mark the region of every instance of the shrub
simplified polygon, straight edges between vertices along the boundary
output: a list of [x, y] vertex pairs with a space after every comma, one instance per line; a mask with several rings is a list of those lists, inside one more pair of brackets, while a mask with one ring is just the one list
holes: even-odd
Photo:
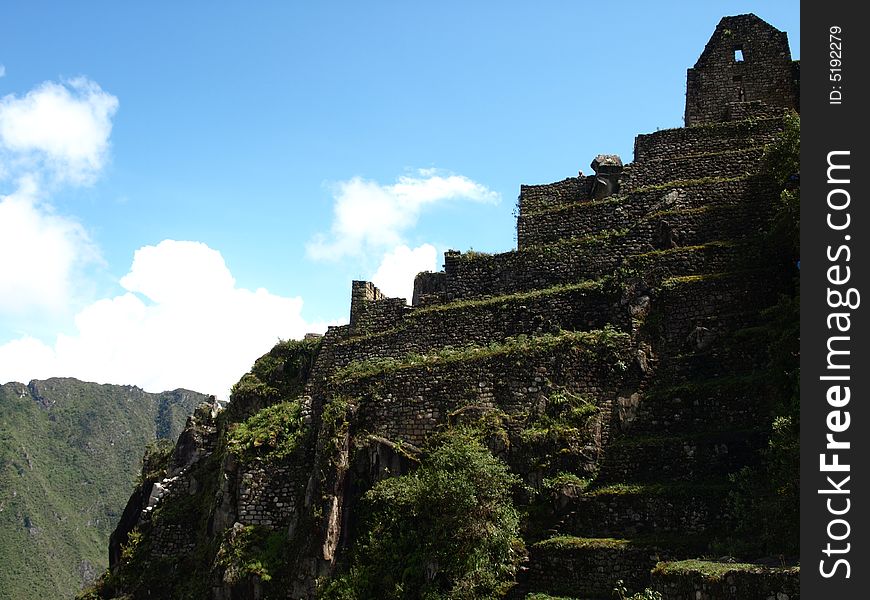
[[288, 543], [286, 530], [274, 531], [262, 526], [241, 526], [237, 524], [234, 528], [229, 529], [216, 557], [216, 563], [225, 569], [224, 581], [233, 585], [254, 575], [264, 582], [269, 582], [279, 572], [286, 562]]
[[451, 430], [438, 437], [416, 471], [406, 475], [381, 481], [364, 495], [364, 525], [347, 572], [326, 587], [321, 597], [332, 600], [369, 599], [479, 599], [496, 597], [502, 588], [511, 582], [524, 548], [518, 534], [519, 517], [511, 502], [511, 487], [519, 481], [470, 433], [463, 430]]
[[268, 461], [276, 461], [286, 458], [298, 448], [305, 436], [307, 429], [304, 425], [300, 402], [293, 400], [272, 405], [261, 410], [243, 422], [231, 426], [228, 435], [227, 448], [245, 462], [258, 458]]

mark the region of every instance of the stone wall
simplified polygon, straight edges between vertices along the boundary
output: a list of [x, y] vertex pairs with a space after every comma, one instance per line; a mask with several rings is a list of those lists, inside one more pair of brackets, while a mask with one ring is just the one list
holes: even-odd
[[443, 272], [422, 272], [417, 274], [414, 280], [412, 299], [411, 305], [415, 307], [422, 306], [426, 306], [443, 302], [446, 291], [446, 279]]
[[[447, 296], [454, 300], [487, 296], [498, 296], [599, 278], [612, 273], [631, 258], [658, 250], [668, 250], [681, 246], [697, 246], [716, 241], [759, 235], [762, 229], [756, 216], [769, 210], [770, 206], [762, 196], [756, 204], [742, 203], [730, 206], [723, 204], [711, 210], [676, 210], [651, 214], [638, 220], [627, 230], [608, 232], [602, 235], [566, 240], [543, 246], [531, 246], [521, 250], [493, 255], [464, 255], [456, 253], [446, 256]], [[655, 255], [646, 257], [649, 262], [682, 260], [692, 262], [690, 254], [679, 256]], [[722, 199], [741, 201], [742, 197], [729, 197], [723, 192]], [[728, 260], [724, 254], [719, 254], [721, 260]]]
[[360, 332], [371, 333], [388, 330], [394, 327], [408, 307], [405, 299], [386, 297], [378, 288], [368, 281], [352, 281], [350, 328], [351, 332]]
[[491, 255], [468, 254], [464, 255], [457, 253], [445, 258], [448, 298], [454, 300], [504, 295], [595, 279], [612, 272], [625, 256], [654, 249], [644, 241], [628, 240], [616, 243], [612, 240], [590, 238], [542, 247]]
[[759, 416], [769, 411], [769, 405], [759, 391], [762, 384], [757, 378], [748, 377], [712, 379], [702, 384], [684, 384], [662, 389], [646, 394], [637, 407], [631, 425], [631, 430], [635, 435], [646, 434], [682, 434], [687, 431], [707, 431], [714, 429], [750, 430], [758, 426]]
[[547, 344], [537, 349], [532, 339], [529, 348], [490, 355], [484, 347], [480, 352], [481, 358], [469, 357], [454, 361], [446, 361], [401, 368], [332, 382], [324, 393], [357, 399], [359, 403], [356, 419], [359, 428], [391, 440], [421, 445], [429, 434], [447, 423], [448, 415], [464, 407], [473, 406], [496, 408], [517, 418], [505, 424], [509, 432], [516, 433], [524, 426], [532, 408], [542, 405], [554, 390], [561, 389], [592, 398], [601, 406], [610, 403], [622, 382], [623, 373], [614, 370], [614, 356], [607, 353], [596, 355], [580, 350], [587, 345], [568, 338], [554, 346]]
[[671, 188], [638, 192], [601, 201], [555, 207], [549, 211], [520, 216], [518, 220], [518, 247], [520, 251], [573, 238], [577, 239], [607, 231], [617, 231], [635, 227], [641, 220], [700, 210], [706, 208], [719, 208], [730, 211], [713, 226], [725, 228], [714, 233], [713, 239], [726, 239], [730, 237], [743, 237], [750, 232], [755, 232], [770, 213], [772, 200], [776, 197], [776, 191], [759, 179], [738, 179], [733, 181], [693, 182]]
[[571, 503], [571, 514], [560, 522], [560, 533], [604, 538], [613, 537], [630, 538], [638, 536], [664, 536], [671, 535], [690, 536], [705, 533], [727, 526], [728, 520], [725, 504], [728, 488], [721, 487], [709, 490], [699, 486], [674, 487], [651, 486], [639, 488], [635, 491], [600, 492], [582, 496]]
[[324, 347], [322, 351], [324, 364], [328, 361], [330, 368], [340, 368], [355, 360], [394, 358], [400, 359], [410, 354], [426, 354], [446, 347], [459, 348], [471, 345], [485, 346], [516, 335], [533, 335], [557, 331], [561, 329], [576, 331], [597, 329], [609, 324], [624, 329], [629, 327], [628, 314], [615, 293], [597, 285], [553, 289], [549, 291], [504, 297], [427, 309], [419, 309], [406, 312], [393, 329], [341, 339]]
[[300, 507], [302, 493], [309, 476], [309, 465], [303, 460], [297, 458], [278, 465], [247, 465], [241, 468], [237, 492], [237, 521], [244, 525], [260, 525], [277, 528], [286, 526], [296, 520], [296, 514]]
[[758, 308], [773, 305], [777, 299], [776, 290], [769, 284], [773, 274], [767, 268], [758, 270], [700, 276], [679, 277], [665, 281], [661, 289], [653, 300], [655, 308], [662, 316], [660, 333], [666, 344], [665, 348], [676, 355], [710, 346], [722, 339], [725, 333], [739, 327], [758, 324]]
[[720, 153], [690, 156], [671, 156], [635, 164], [629, 177], [624, 185], [624, 189], [629, 192], [633, 190], [651, 186], [656, 186], [672, 182], [687, 181], [709, 178], [717, 179], [742, 177], [758, 171], [764, 148], [755, 148], [741, 149], [724, 151]]
[[518, 205], [520, 215], [549, 209], [554, 206], [559, 206], [564, 204], [589, 200], [595, 183], [595, 176], [582, 176], [568, 178], [556, 183], [533, 185], [521, 185]]
[[638, 438], [617, 438], [608, 446], [606, 458], [597, 479], [602, 482], [616, 483], [628, 481], [643, 483], [652, 483], [662, 481], [706, 481], [722, 478], [753, 461], [757, 452], [762, 449], [768, 438], [767, 432], [755, 430], [743, 431], [726, 430], [721, 432], [699, 433], [689, 436], [672, 436], [660, 435], [642, 436]]
[[[796, 108], [798, 95], [787, 35], [752, 14], [729, 17], [723, 17], [694, 67], [688, 70], [685, 118], [686, 127], [726, 119], [726, 105], [733, 102], [760, 101], [773, 106], [785, 108]], [[737, 56], [738, 50], [743, 57]]]
[[622, 579], [629, 590], [640, 590], [649, 584], [650, 571], [664, 555], [658, 548], [609, 540], [590, 540], [574, 538], [557, 538], [532, 545], [530, 549], [530, 564], [527, 583], [528, 588], [554, 595], [589, 600], [610, 600], [616, 581]]
[[701, 126], [669, 129], [636, 136], [634, 147], [635, 163], [651, 159], [665, 158], [669, 155], [679, 156], [718, 153], [739, 148], [762, 146], [773, 141], [783, 128], [782, 118], [767, 118], [748, 121], [705, 124]]
[[652, 586], [662, 594], [663, 600], [798, 600], [800, 596], [800, 567], [780, 568], [721, 563], [708, 563], [698, 562], [697, 566], [683, 563], [659, 563], [652, 573]]

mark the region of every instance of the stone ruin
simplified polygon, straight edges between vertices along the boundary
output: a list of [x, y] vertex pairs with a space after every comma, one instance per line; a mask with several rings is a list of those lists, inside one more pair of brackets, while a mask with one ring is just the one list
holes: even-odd
[[[799, 598], [798, 570], [782, 568], [735, 574], [721, 590], [697, 576], [651, 575], [658, 562], [694, 557], [709, 551], [708, 541], [731, 527], [724, 506], [729, 474], [752, 462], [767, 438], [760, 426], [769, 411], [751, 374], [765, 350], [736, 334], [761, 322], [761, 309], [774, 305], [791, 276], [758, 259], [762, 232], [769, 228], [779, 190], [757, 173], [764, 147], [783, 131], [785, 110], [798, 109], [797, 69], [790, 56], [786, 35], [752, 14], [723, 18], [687, 79], [686, 127], [637, 136], [631, 165], [614, 155], [599, 155], [591, 162], [594, 174], [543, 185], [521, 185], [515, 251], [491, 255], [447, 251], [442, 272], [417, 275], [411, 307], [403, 299], [387, 298], [370, 282], [353, 281], [349, 324], [330, 328], [323, 337], [303, 397], [308, 422], [316, 429], [324, 405], [335, 396], [352, 399], [353, 421], [331, 473], [318, 475], [320, 450], [312, 449], [277, 467], [245, 466], [224, 457], [208, 532], [160, 519], [162, 506], [186, 501], [209, 486], [194, 464], [134, 495], [113, 540], [112, 569], [119, 570], [119, 548], [134, 525], [158, 543], [160, 559], [184, 561], [196, 545], [249, 524], [292, 532], [309, 551], [292, 565], [286, 598], [314, 598], [316, 579], [332, 573], [350, 547], [349, 531], [359, 486], [408, 466], [399, 448], [416, 448], [458, 413], [496, 411], [505, 416], [507, 444], [499, 454], [533, 489], [560, 470], [595, 479], [594, 492], [567, 484], [552, 490], [553, 502], [543, 527], [554, 537], [528, 539], [529, 559], [508, 599], [536, 593], [587, 598], [609, 598], [617, 578], [636, 591], [652, 583], [667, 598]], [[538, 451], [523, 444], [522, 425], [561, 392], [592, 398], [596, 407], [579, 449], [554, 451], [548, 472], [528, 457]], [[231, 588], [215, 573], [212, 598], [254, 598], [262, 592], [259, 580]], [[191, 421], [203, 452], [186, 455], [208, 456], [218, 444], [205, 414]], [[326, 529], [298, 531], [299, 518], [313, 511], [322, 514]], [[356, 376], [349, 367], [363, 364], [373, 367]], [[443, 360], [465, 348], [462, 360]], [[402, 368], [376, 369], [387, 361]], [[355, 431], [369, 435], [351, 442]], [[512, 350], [522, 338], [525, 351]], [[489, 349], [475, 359], [474, 348]]]

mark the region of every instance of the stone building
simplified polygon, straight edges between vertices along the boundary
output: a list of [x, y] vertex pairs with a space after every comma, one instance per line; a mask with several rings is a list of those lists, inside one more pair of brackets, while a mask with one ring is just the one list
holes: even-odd
[[685, 116], [685, 126], [690, 126], [734, 120], [754, 115], [769, 115], [783, 109], [798, 109], [799, 97], [799, 67], [797, 61], [792, 61], [786, 33], [778, 30], [753, 14], [723, 17], [694, 67], [688, 69]]

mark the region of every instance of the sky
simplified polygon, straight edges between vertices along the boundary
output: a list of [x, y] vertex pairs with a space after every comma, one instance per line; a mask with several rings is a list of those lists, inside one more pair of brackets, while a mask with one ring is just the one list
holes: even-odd
[[136, 385], [153, 392], [183, 387], [226, 398], [233, 383], [274, 343], [348, 322], [351, 279], [371, 280], [390, 296], [409, 298], [416, 272], [441, 269], [445, 249], [499, 252], [516, 247], [514, 210], [520, 185], [552, 182], [587, 172], [595, 155], [614, 152], [630, 163], [635, 134], [682, 126], [686, 70], [693, 65], [722, 16], [753, 12], [789, 35], [793, 58], [800, 58], [798, 1], [620, 2], [616, 11], [607, 4], [575, 1], [303, 2], [30, 2], [0, 4], [0, 382], [67, 376], [95, 382]]

